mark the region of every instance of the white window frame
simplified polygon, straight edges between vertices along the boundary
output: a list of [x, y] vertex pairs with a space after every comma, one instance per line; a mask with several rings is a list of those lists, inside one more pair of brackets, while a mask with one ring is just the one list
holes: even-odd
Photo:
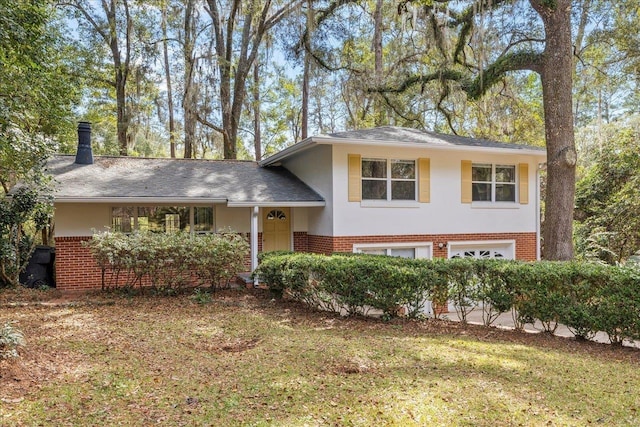
[[[418, 168], [416, 159], [383, 158], [371, 157], [365, 157], [363, 156], [361, 160], [361, 187], [365, 180], [372, 181], [386, 181], [386, 189], [387, 199], [365, 199], [363, 189], [361, 190], [363, 195], [362, 201], [368, 203], [383, 203], [387, 202], [396, 203], [406, 203], [417, 202], [418, 186]], [[366, 161], [386, 161], [386, 177], [382, 178], [364, 177], [362, 170], [362, 163]], [[414, 182], [414, 195], [413, 199], [392, 199], [392, 182]], [[391, 166], [393, 162], [412, 162], [414, 166], [414, 179], [392, 178], [392, 168]]]
[[[182, 205], [189, 208], [189, 226], [191, 234], [207, 234], [216, 232], [216, 212], [215, 205]], [[210, 231], [194, 231], [195, 222], [194, 209], [197, 207], [210, 207], [212, 210], [212, 226]], [[109, 205], [109, 228], [111, 228], [113, 224], [113, 208], [120, 207], [124, 208], [129, 207], [133, 207], [133, 217], [132, 232], [139, 230], [138, 218], [139, 208], [154, 207], [175, 206], [172, 204], [155, 204], [151, 205], [143, 204], [137, 205], [124, 204], [120, 205]], [[129, 232], [123, 232], [125, 234], [130, 234]]]
[[447, 258], [451, 258], [453, 252], [460, 250], [459, 247], [467, 248], [466, 247], [476, 250], [480, 249], [495, 250], [495, 247], [506, 248], [506, 252], [510, 257], [506, 256], [498, 259], [512, 260], [516, 259], [516, 240], [485, 240], [483, 241], [451, 241], [447, 243], [448, 252], [447, 254]]
[[[473, 167], [491, 166], [491, 181], [472, 181], [472, 203], [480, 205], [485, 204], [489, 204], [512, 205], [516, 205], [519, 197], [518, 190], [518, 182], [519, 178], [518, 173], [518, 168], [516, 164], [512, 164], [484, 163], [478, 162], [476, 163], [472, 163], [472, 177], [473, 175]], [[503, 184], [512, 185], [514, 189], [514, 201], [496, 201], [496, 184]], [[490, 184], [491, 192], [491, 200], [473, 200], [473, 185], [477, 183], [484, 184]], [[496, 177], [496, 167], [512, 167], [514, 170], [514, 182], [497, 182]]]
[[390, 254], [390, 249], [415, 249], [415, 259], [431, 259], [433, 255], [433, 242], [401, 242], [399, 243], [363, 243], [353, 244], [353, 253], [363, 253], [362, 251], [367, 249], [378, 250], [382, 249], [386, 250], [388, 256]]

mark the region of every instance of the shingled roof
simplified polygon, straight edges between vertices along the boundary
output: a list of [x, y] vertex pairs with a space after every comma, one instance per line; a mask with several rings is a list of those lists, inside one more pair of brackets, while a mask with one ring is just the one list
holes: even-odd
[[314, 206], [324, 206], [324, 199], [299, 179], [282, 167], [261, 167], [253, 161], [170, 159], [96, 156], [93, 164], [83, 165], [74, 163], [74, 156], [56, 155], [49, 160], [47, 166], [48, 173], [54, 177], [56, 184], [55, 200], [60, 201], [134, 201], [138, 202], [177, 201], [195, 203], [226, 202], [230, 205], [243, 205], [296, 204]]
[[474, 147], [497, 148], [515, 150], [536, 150], [542, 153], [546, 150], [542, 147], [538, 147], [521, 144], [505, 143], [484, 139], [465, 137], [409, 128], [389, 126], [384, 126], [375, 128], [349, 131], [328, 134], [327, 137], [356, 140], [366, 140], [374, 142], [401, 142], [442, 145]]
[[280, 161], [294, 154], [319, 144], [349, 144], [372, 145], [395, 147], [420, 146], [427, 149], [495, 152], [546, 157], [546, 148], [521, 144], [505, 143], [483, 139], [458, 136], [402, 127], [383, 126], [369, 129], [356, 130], [313, 136], [288, 147], [281, 151], [261, 161], [260, 164], [264, 166], [276, 164]]

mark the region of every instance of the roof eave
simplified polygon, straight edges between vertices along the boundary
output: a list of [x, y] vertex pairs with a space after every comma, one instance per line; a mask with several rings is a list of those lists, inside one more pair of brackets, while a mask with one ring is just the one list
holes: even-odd
[[281, 151], [259, 162], [259, 166], [267, 166], [272, 165], [294, 154], [304, 150], [313, 145], [333, 144], [356, 145], [371, 145], [379, 143], [389, 147], [426, 148], [435, 150], [456, 151], [489, 152], [493, 153], [526, 155], [546, 158], [546, 152], [542, 150], [523, 148], [489, 147], [467, 145], [435, 144], [426, 142], [422, 143], [410, 142], [403, 142], [391, 140], [377, 140], [363, 139], [339, 138], [321, 135], [308, 138]]
[[268, 202], [260, 201], [229, 201], [227, 204], [228, 207], [296, 207], [323, 207], [326, 205], [326, 201], [266, 201]]
[[293, 154], [306, 149], [315, 144], [319, 138], [317, 137], [309, 137], [299, 142], [292, 145], [258, 162], [261, 167], [272, 165], [289, 156]]
[[467, 145], [441, 144], [437, 144], [426, 142], [404, 142], [392, 140], [376, 140], [362, 139], [338, 138], [327, 136], [314, 137], [314, 142], [321, 144], [334, 144], [357, 145], [370, 145], [380, 143], [386, 146], [414, 148], [426, 148], [438, 150], [453, 151], [474, 151], [530, 155], [546, 157], [546, 152], [543, 150], [524, 148], [491, 147]]
[[72, 196], [54, 196], [54, 203], [110, 203], [121, 204], [144, 203], [160, 203], [165, 204], [169, 203], [192, 204], [214, 204], [227, 203], [227, 199], [223, 198], [200, 198], [178, 197], [94, 197]]

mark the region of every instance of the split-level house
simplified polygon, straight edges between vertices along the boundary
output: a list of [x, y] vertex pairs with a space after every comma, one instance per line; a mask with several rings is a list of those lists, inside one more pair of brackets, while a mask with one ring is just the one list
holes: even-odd
[[56, 275], [58, 289], [83, 289], [100, 288], [101, 273], [82, 242], [106, 227], [114, 231], [131, 232], [137, 229], [164, 232], [183, 230], [196, 233], [234, 230], [247, 236], [251, 249], [247, 270], [257, 267], [257, 254], [262, 251], [289, 250], [320, 253], [357, 252], [421, 258], [444, 257], [467, 257], [536, 260], [540, 254], [540, 171], [546, 159], [543, 148], [447, 135], [399, 127], [384, 127], [309, 137], [259, 162], [218, 160], [158, 159], [91, 155], [87, 124], [81, 124], [79, 150], [76, 156], [55, 155], [48, 163], [48, 171], [56, 180], [55, 215]]

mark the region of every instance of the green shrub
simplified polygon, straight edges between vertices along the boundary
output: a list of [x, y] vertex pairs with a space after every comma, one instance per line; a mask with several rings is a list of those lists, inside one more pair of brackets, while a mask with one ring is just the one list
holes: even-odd
[[20, 356], [17, 351], [18, 347], [26, 345], [26, 342], [23, 334], [20, 330], [16, 328], [10, 323], [5, 323], [1, 329], [0, 327], [0, 359], [16, 358]]
[[133, 233], [129, 235], [115, 232], [94, 233], [93, 238], [85, 244], [91, 252], [102, 272], [102, 288], [122, 287], [129, 288], [146, 285], [159, 289], [175, 289], [188, 285], [208, 286], [213, 289], [228, 286], [229, 280], [244, 268], [244, 261], [249, 249], [248, 244], [242, 236], [234, 233], [195, 235], [187, 233], [174, 233], [168, 234], [144, 232]]
[[516, 327], [521, 329], [526, 323], [540, 322], [545, 332], [554, 332], [560, 323], [564, 324], [579, 338], [592, 338], [597, 331], [608, 332], [611, 342], [620, 343], [624, 340], [640, 339], [640, 269], [609, 266], [585, 262], [530, 262], [495, 260], [458, 259], [450, 260], [415, 260], [363, 254], [334, 254], [330, 256], [281, 252], [264, 254], [256, 274], [271, 287], [287, 293], [293, 298], [315, 308], [346, 314], [365, 314], [371, 309], [380, 310], [385, 318], [396, 316], [403, 308], [411, 318], [420, 315], [427, 300], [441, 304], [449, 299], [454, 303], [461, 321], [466, 321], [469, 311], [481, 303], [484, 323], [490, 325], [499, 314], [512, 311]]

